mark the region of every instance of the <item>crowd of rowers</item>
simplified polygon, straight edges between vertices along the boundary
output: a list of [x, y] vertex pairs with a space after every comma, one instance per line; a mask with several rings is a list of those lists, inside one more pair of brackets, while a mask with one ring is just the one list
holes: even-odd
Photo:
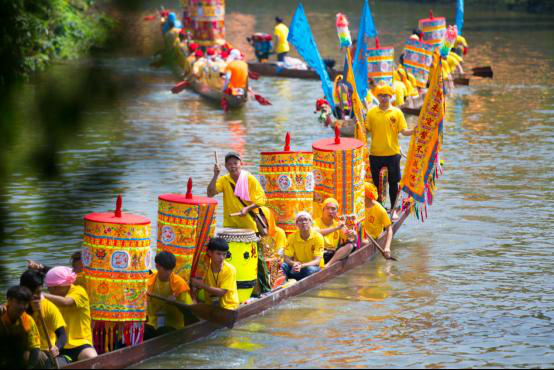
[[[425, 89], [417, 85], [415, 76], [404, 67], [404, 54], [401, 54], [397, 64], [393, 71], [392, 88], [393, 92], [391, 104], [396, 107], [400, 107], [416, 108], [422, 104], [425, 92]], [[463, 56], [467, 54], [468, 46], [466, 39], [462, 36], [458, 34], [455, 44], [445, 60], [442, 64], [442, 71], [443, 77], [447, 91], [451, 91], [454, 86], [454, 79], [465, 74], [462, 66]], [[335, 116], [340, 119], [349, 118], [352, 114], [352, 88], [340, 73], [335, 79], [333, 87], [333, 99], [336, 107]], [[369, 88], [364, 103], [366, 107], [370, 108], [379, 104], [376, 92], [377, 84], [370, 76], [369, 80]], [[417, 28], [412, 31], [411, 39], [423, 42], [423, 34], [421, 30]], [[355, 49], [355, 40], [352, 49], [353, 53]], [[320, 105], [325, 102], [319, 102]]]
[[248, 66], [241, 51], [235, 48], [227, 42], [209, 47], [203, 46], [191, 41], [190, 37], [183, 27], [176, 26], [175, 13], [169, 13], [168, 18], [162, 18], [161, 24], [166, 50], [176, 51], [176, 59], [183, 72], [183, 76], [187, 79], [193, 78], [216, 89], [231, 95], [245, 95], [248, 91]]
[[[53, 358], [60, 365], [73, 361], [89, 359], [97, 356], [92, 340], [89, 300], [83, 277], [83, 267], [80, 251], [71, 256], [71, 267], [62, 266], [50, 267], [29, 260], [28, 269], [20, 276], [19, 285], [7, 289], [7, 303], [0, 308], [1, 319], [0, 335], [15, 338], [25, 338], [26, 366], [33, 368], [43, 368], [54, 367]], [[213, 178], [207, 190], [209, 197], [223, 192], [225, 227], [257, 230], [255, 222], [249, 215], [250, 211], [264, 212], [271, 223], [268, 237], [273, 238], [275, 253], [281, 256], [282, 268], [287, 279], [299, 280], [347, 257], [353, 250], [357, 231], [347, 229], [345, 223], [337, 219], [340, 212], [338, 202], [331, 198], [324, 200], [321, 215], [314, 220], [309, 212], [299, 212], [296, 216], [297, 231], [286, 237], [284, 231], [275, 225], [274, 216], [265, 205], [265, 194], [258, 180], [242, 168], [241, 156], [237, 153], [229, 153], [225, 158], [225, 164], [228, 174], [220, 177], [220, 166], [216, 164]], [[223, 308], [235, 310], [239, 307], [235, 267], [225, 260], [230, 247], [225, 239], [214, 237], [207, 244], [207, 253], [210, 262], [208, 270], [203, 279], [193, 278], [189, 283], [175, 273], [176, 257], [170, 252], [159, 252], [155, 258], [155, 270], [151, 271], [147, 283], [148, 292], [174, 299], [187, 305], [198, 301], [217, 304]], [[186, 323], [182, 313], [175, 306], [149, 297], [147, 305], [147, 321], [145, 329], [145, 339], [184, 327]], [[392, 237], [391, 221], [385, 209], [377, 200], [377, 189], [370, 183], [365, 183], [366, 208], [366, 219], [363, 226], [368, 238], [378, 238], [384, 231], [386, 235], [385, 251], [389, 254]], [[238, 184], [245, 184], [249, 197], [248, 205], [244, 207], [235, 195], [234, 187]]]

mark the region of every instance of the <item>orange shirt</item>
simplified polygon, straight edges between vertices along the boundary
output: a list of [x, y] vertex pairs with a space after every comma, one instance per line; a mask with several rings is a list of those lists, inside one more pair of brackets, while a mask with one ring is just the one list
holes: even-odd
[[248, 66], [246, 62], [240, 60], [236, 60], [228, 63], [225, 69], [225, 72], [231, 72], [231, 76], [230, 81], [228, 87], [231, 88], [242, 88], [242, 89], [246, 88], [247, 83], [248, 79]]

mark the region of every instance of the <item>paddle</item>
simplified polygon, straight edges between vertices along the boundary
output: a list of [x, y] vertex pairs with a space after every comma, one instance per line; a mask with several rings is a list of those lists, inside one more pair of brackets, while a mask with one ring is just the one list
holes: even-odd
[[471, 68], [472, 73], [476, 76], [483, 77], [492, 78], [493, 76], [493, 71], [491, 67], [489, 66], [483, 66], [481, 67], [475, 67]]
[[257, 102], [261, 105], [267, 106], [268, 105], [272, 105], [272, 103], [261, 95], [255, 92], [250, 88], [249, 87], [248, 92], [252, 94]]
[[49, 349], [47, 352], [48, 357], [51, 359], [54, 365], [55, 369], [59, 369], [59, 365], [56, 359], [49, 350], [52, 348], [52, 344], [49, 336], [48, 333], [44, 319], [40, 310], [40, 305], [38, 311], [38, 315], [39, 321], [44, 332], [47, 340], [47, 342]]
[[261, 76], [260, 73], [259, 73], [252, 71], [249, 70], [248, 73], [248, 77], [254, 80], [258, 80], [260, 77]]
[[203, 303], [188, 305], [181, 302], [169, 299], [155, 294], [149, 293], [148, 295], [151, 297], [173, 305], [186, 315], [190, 315], [191, 314], [199, 318], [231, 329], [238, 318], [238, 314], [236, 310], [230, 310], [215, 306]]
[[386, 260], [390, 260], [397, 261], [397, 259], [396, 258], [391, 256], [387, 256], [385, 252], [377, 242], [369, 235], [367, 235], [369, 239], [373, 244], [381, 253]]
[[187, 80], [183, 80], [175, 85], [175, 86], [171, 88], [171, 92], [174, 94], [178, 94], [179, 93], [185, 89], [190, 86], [190, 84]]

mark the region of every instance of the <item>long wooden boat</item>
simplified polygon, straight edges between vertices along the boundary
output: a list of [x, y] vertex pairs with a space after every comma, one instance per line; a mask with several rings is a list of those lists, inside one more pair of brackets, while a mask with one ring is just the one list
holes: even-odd
[[[256, 73], [260, 74], [262, 76], [307, 79], [319, 80], [320, 78], [316, 71], [309, 69], [305, 70], [297, 69], [284, 68], [279, 66], [273, 62], [262, 63], [252, 62], [248, 62], [249, 70]], [[331, 80], [334, 80], [339, 73], [341, 72], [334, 69], [329, 69], [328, 67], [327, 71]]]
[[[125, 348], [101, 355], [93, 359], [75, 362], [70, 364], [64, 368], [70, 369], [89, 368], [93, 369], [108, 368], [124, 368], [165, 352], [175, 349], [177, 346], [189, 343], [202, 338], [221, 328], [207, 321], [200, 321], [183, 329], [148, 340], [139, 345]], [[321, 284], [370, 260], [374, 255], [379, 253], [374, 245], [370, 245], [359, 249], [353, 253], [345, 260], [328, 267], [286, 288], [277, 289], [265, 296], [248, 304], [242, 305], [238, 310], [237, 321], [241, 320], [262, 312], [278, 304], [285, 299], [298, 295]], [[393, 233], [397, 232], [410, 213], [404, 212], [397, 221], [393, 222]], [[383, 234], [377, 241], [382, 248], [386, 242], [386, 234]]]
[[245, 105], [248, 100], [248, 96], [246, 92], [244, 95], [233, 95], [224, 93], [221, 90], [215, 89], [207, 84], [201, 82], [195, 79], [191, 79], [191, 89], [201, 96], [207, 99], [219, 104], [223, 98], [224, 98], [227, 103], [229, 108], [239, 108]]

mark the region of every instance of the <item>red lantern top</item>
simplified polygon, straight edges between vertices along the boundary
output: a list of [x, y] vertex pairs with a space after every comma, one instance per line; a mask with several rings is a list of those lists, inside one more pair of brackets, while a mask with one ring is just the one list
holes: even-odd
[[132, 214], [122, 213], [122, 199], [121, 195], [119, 195], [116, 202], [116, 209], [114, 212], [96, 213], [91, 213], [85, 216], [84, 215], [84, 220], [93, 222], [104, 223], [118, 224], [129, 225], [145, 225], [150, 224], [150, 220], [143, 216]]
[[172, 194], [174, 193], [160, 195], [159, 198], [161, 200], [167, 201], [175, 203], [195, 205], [210, 204], [218, 204], [217, 200], [208, 197], [196, 196], [192, 195], [192, 178], [189, 178], [187, 185], [187, 194]]
[[312, 147], [314, 150], [331, 152], [349, 150], [353, 150], [358, 149], [365, 144], [361, 141], [356, 139], [350, 138], [340, 138], [340, 142], [337, 144], [334, 138], [326, 138], [328, 139], [323, 139], [313, 143]]

